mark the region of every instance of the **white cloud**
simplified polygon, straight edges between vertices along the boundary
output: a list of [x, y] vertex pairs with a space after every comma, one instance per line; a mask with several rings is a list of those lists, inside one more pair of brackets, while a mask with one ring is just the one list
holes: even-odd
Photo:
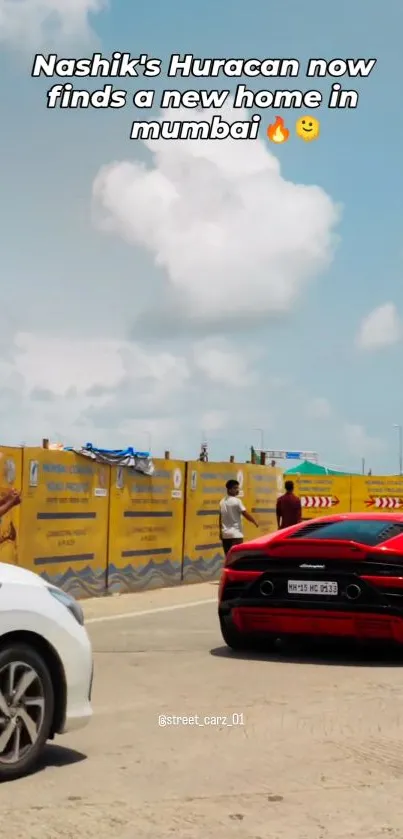
[[[87, 441], [106, 446], [133, 445], [142, 448], [150, 448], [161, 455], [166, 448], [183, 457], [192, 438], [195, 458], [203, 431], [210, 437], [228, 428], [230, 423], [227, 409], [229, 394], [234, 392], [233, 382], [224, 366], [221, 371], [226, 381], [210, 375], [213, 371], [207, 366], [204, 382], [200, 382], [200, 367], [196, 365], [201, 352], [217, 350], [219, 363], [236, 358], [236, 369], [242, 371], [241, 361], [228, 342], [189, 345], [180, 351], [171, 351], [124, 341], [68, 340], [57, 335], [18, 333], [13, 346], [19, 351], [11, 355], [11, 361], [0, 362], [0, 393], [4, 411], [0, 421], [0, 435], [10, 443], [39, 443], [44, 436], [73, 446]], [[236, 410], [243, 400], [237, 401], [236, 396], [231, 398], [231, 410]], [[7, 419], [10, 415], [14, 418], [11, 426]]]
[[[53, 335], [24, 333], [16, 335], [15, 344], [18, 350], [10, 361], [0, 363], [0, 378], [1, 398], [4, 409], [4, 422], [0, 422], [0, 434], [14, 444], [22, 441], [38, 443], [43, 436], [62, 438], [68, 444], [79, 443], [88, 438], [102, 445], [111, 445], [111, 437], [117, 445], [131, 442], [144, 448], [150, 435], [162, 451], [169, 440], [165, 438], [175, 429], [174, 442], [180, 441], [180, 423], [176, 415], [176, 404], [179, 396], [182, 400], [191, 373], [186, 356], [150, 348], [123, 341], [67, 340]], [[12, 426], [6, 419], [13, 414]], [[140, 444], [133, 439], [140, 436]]]
[[15, 342], [19, 352], [15, 359], [15, 368], [30, 388], [44, 388], [62, 396], [72, 387], [81, 395], [92, 389], [95, 396], [100, 396], [110, 389], [117, 387], [124, 387], [129, 383], [140, 383], [146, 389], [153, 385], [158, 385], [158, 399], [182, 386], [190, 376], [187, 360], [181, 356], [156, 349], [146, 349], [139, 345], [125, 341], [79, 340], [70, 341], [52, 335], [23, 333], [16, 336]]
[[309, 401], [306, 407], [306, 415], [308, 418], [316, 420], [327, 419], [331, 416], [332, 411], [330, 403], [326, 398], [322, 397], [316, 397]]
[[[241, 354], [238, 345], [222, 340], [198, 342], [169, 350], [121, 340], [74, 340], [70, 342], [58, 335], [21, 333], [16, 338], [17, 353], [11, 348], [10, 358], [0, 362], [0, 396], [3, 409], [0, 419], [0, 437], [9, 443], [39, 444], [43, 436], [76, 446], [88, 442], [109, 447], [133, 445], [161, 456], [166, 448], [176, 457], [197, 457], [203, 434], [208, 438], [211, 456], [221, 458], [224, 449], [246, 457], [246, 448], [257, 435], [256, 426], [265, 430], [266, 445], [283, 446], [284, 420], [289, 408], [286, 395], [269, 385], [270, 376], [245, 398], [245, 386], [254, 372], [254, 353]], [[343, 448], [354, 456], [358, 468], [361, 457], [371, 458], [384, 450], [383, 441], [369, 434], [363, 426], [343, 423], [340, 431]], [[317, 418], [324, 419], [330, 407], [323, 397], [315, 397], [308, 405]], [[305, 426], [306, 445], [310, 449], [306, 431], [313, 426], [309, 419]], [[300, 416], [301, 434], [304, 435], [304, 417]], [[235, 369], [234, 378], [229, 373]]]
[[200, 422], [202, 431], [209, 435], [209, 434], [223, 430], [230, 421], [230, 418], [227, 412], [222, 410], [211, 410], [202, 414]]
[[127, 418], [120, 422], [116, 435], [111, 436], [110, 428], [96, 430], [97, 440], [103, 440], [105, 447], [115, 446], [114, 439], [119, 440], [122, 446], [132, 445], [138, 449], [152, 452], [156, 456], [163, 456], [166, 450], [171, 451], [173, 459], [177, 454], [180, 438], [181, 428], [177, 418], [152, 416], [144, 419]]
[[402, 324], [395, 304], [388, 302], [378, 307], [369, 313], [362, 321], [357, 337], [356, 342], [359, 348], [363, 350], [374, 350], [395, 344], [402, 338]]
[[15, 361], [15, 367], [31, 388], [47, 388], [56, 394], [63, 394], [71, 387], [75, 387], [79, 393], [95, 385], [113, 386], [124, 376], [125, 370], [121, 353], [123, 344], [116, 342], [70, 340], [41, 334], [19, 333], [15, 339], [15, 344], [20, 351]]
[[249, 363], [249, 354], [238, 351], [225, 341], [207, 340], [194, 344], [193, 355], [195, 365], [211, 382], [229, 387], [242, 387], [256, 384], [258, 380], [257, 373], [250, 368]]
[[358, 458], [367, 457], [380, 453], [385, 450], [385, 445], [384, 441], [377, 437], [368, 434], [364, 426], [357, 424], [353, 424], [345, 423], [343, 429], [343, 436], [344, 442], [350, 454], [354, 455]]
[[67, 41], [73, 38], [88, 39], [91, 33], [90, 22], [90, 15], [100, 12], [106, 6], [106, 0], [0, 0], [0, 41], [12, 43], [20, 47], [33, 45], [38, 50], [55, 39]]
[[[93, 193], [99, 223], [110, 232], [115, 232], [131, 243], [146, 248], [164, 272], [169, 300], [190, 317], [220, 320], [242, 316], [249, 319], [289, 310], [315, 276], [327, 267], [332, 258], [334, 243], [334, 230], [339, 218], [339, 211], [329, 196], [319, 187], [291, 183], [282, 176], [279, 163], [264, 141], [222, 140], [186, 140], [174, 142], [160, 140], [144, 142], [154, 158], [151, 169], [136, 161], [114, 163], [101, 169], [94, 182]], [[214, 111], [165, 111], [164, 119], [187, 120], [211, 120]], [[247, 119], [247, 114], [229, 105], [220, 115], [229, 121]]]

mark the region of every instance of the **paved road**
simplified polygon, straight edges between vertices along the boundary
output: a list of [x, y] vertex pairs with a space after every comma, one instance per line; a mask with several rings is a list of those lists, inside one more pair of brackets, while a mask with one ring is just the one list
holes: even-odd
[[[403, 666], [397, 659], [376, 663], [367, 658], [357, 661], [299, 651], [246, 659], [227, 654], [222, 647], [216, 619], [216, 586], [203, 585], [86, 603], [95, 652], [96, 674], [94, 697], [95, 718], [89, 728], [48, 748], [44, 766], [36, 776], [0, 787], [0, 820], [7, 839], [95, 839], [229, 839], [329, 839], [402, 837], [403, 829], [403, 705]], [[171, 716], [226, 717], [219, 724], [158, 725], [158, 716]], [[121, 612], [126, 612], [125, 618], [111, 619]]]

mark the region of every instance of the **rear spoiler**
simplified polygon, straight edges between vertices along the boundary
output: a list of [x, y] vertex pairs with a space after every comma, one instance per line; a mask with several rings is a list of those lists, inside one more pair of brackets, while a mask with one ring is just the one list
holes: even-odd
[[[341, 549], [349, 551], [354, 555], [361, 554], [364, 558], [368, 553], [368, 546], [362, 544], [353, 540], [341, 540], [325, 539], [293, 538], [287, 538], [275, 539], [263, 547], [257, 546], [255, 551], [250, 547], [245, 549], [245, 545], [241, 544], [236, 546], [230, 550], [225, 562], [225, 567], [231, 566], [238, 559], [243, 558], [247, 559], [249, 556], [274, 557], [280, 555], [283, 549], [289, 557], [292, 551], [298, 557], [305, 557], [307, 550], [312, 551], [314, 555], [320, 555], [324, 548], [333, 548], [335, 552]], [[380, 553], [388, 555], [389, 552], [383, 551]]]
[[330, 546], [338, 546], [349, 547], [353, 550], [367, 550], [368, 546], [353, 540], [330, 539], [299, 538], [290, 537], [277, 540], [275, 540], [267, 545], [269, 551], [273, 549], [280, 548], [283, 546], [297, 545], [301, 545], [310, 547], [323, 545]]

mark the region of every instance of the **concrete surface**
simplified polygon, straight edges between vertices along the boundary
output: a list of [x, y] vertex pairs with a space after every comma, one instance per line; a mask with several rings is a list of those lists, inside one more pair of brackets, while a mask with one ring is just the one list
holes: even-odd
[[[84, 603], [95, 652], [94, 719], [91, 726], [48, 747], [44, 764], [36, 776], [0, 786], [0, 820], [6, 839], [95, 839], [229, 839], [331, 839], [397, 837], [403, 836], [402, 661], [392, 656], [377, 663], [369, 658], [300, 650], [246, 658], [237, 657], [223, 650], [216, 617], [217, 586], [201, 585]], [[222, 717], [221, 724], [182, 724], [159, 726], [158, 717], [162, 715]], [[124, 618], [111, 619], [124, 612]]]

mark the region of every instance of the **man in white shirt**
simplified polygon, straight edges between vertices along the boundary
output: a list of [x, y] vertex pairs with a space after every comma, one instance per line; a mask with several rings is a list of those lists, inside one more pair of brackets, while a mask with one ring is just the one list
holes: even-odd
[[238, 481], [232, 479], [226, 482], [227, 495], [220, 502], [219, 525], [221, 539], [225, 556], [226, 557], [232, 546], [243, 543], [242, 516], [258, 528], [258, 524], [254, 517], [247, 511], [239, 496], [240, 487]]

